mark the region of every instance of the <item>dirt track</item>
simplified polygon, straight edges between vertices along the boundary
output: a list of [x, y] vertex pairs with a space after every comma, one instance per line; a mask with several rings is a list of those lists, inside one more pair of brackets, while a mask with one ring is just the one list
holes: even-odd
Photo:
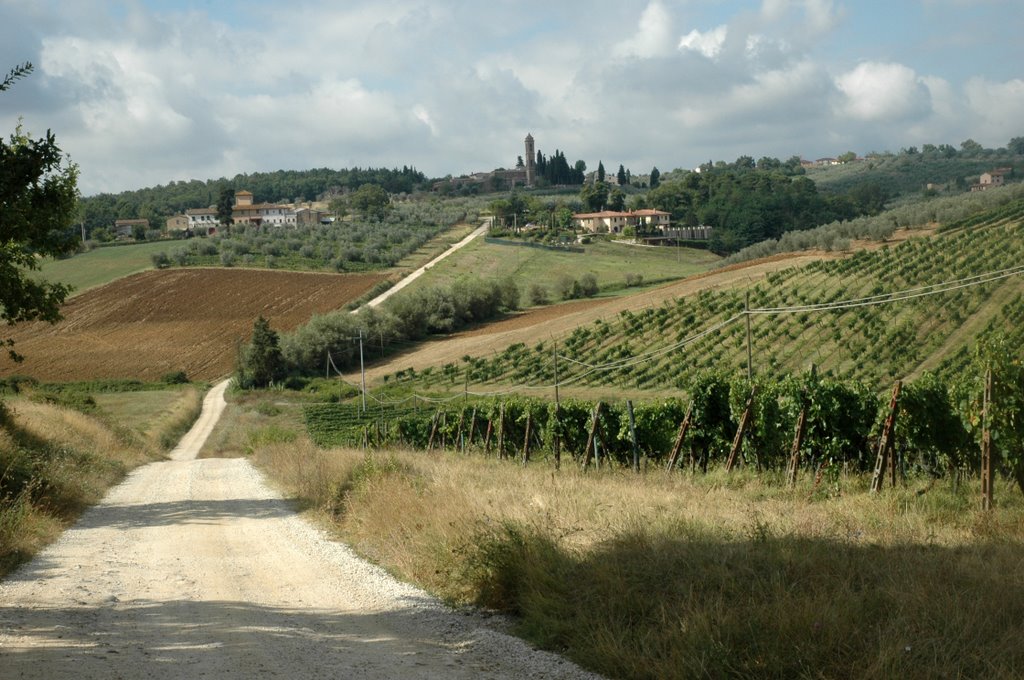
[[[532, 650], [523, 642], [482, 626], [476, 617], [451, 612], [420, 590], [398, 582], [325, 537], [293, 512], [245, 459], [194, 459], [204, 437], [202, 431], [190, 433], [169, 460], [139, 468], [54, 544], [0, 586], [0, 676], [7, 679], [108, 678], [576, 678], [591, 677], [557, 656]], [[212, 428], [216, 417], [203, 416], [196, 428]], [[203, 409], [223, 402], [215, 392]]]

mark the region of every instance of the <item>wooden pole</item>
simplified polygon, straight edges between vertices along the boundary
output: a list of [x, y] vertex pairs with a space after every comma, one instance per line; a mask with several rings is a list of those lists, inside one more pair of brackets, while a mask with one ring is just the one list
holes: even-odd
[[635, 418], [632, 400], [626, 400], [629, 421], [631, 442], [633, 458], [632, 468], [634, 472], [639, 473], [640, 469], [639, 460], [639, 450], [635, 428]]
[[499, 419], [497, 437], [498, 458], [500, 459], [504, 457], [504, 446], [505, 424], [505, 404], [501, 403], [499, 411]]
[[363, 352], [363, 343], [362, 328], [359, 331], [359, 346], [360, 360], [361, 382], [362, 413], [366, 413], [366, 393], [365, 370]]
[[745, 309], [746, 331], [747, 357], [747, 373], [748, 381], [753, 382], [752, 356], [751, 323], [751, 316], [749, 312], [750, 306], [750, 294], [748, 289], [745, 296]]
[[428, 440], [427, 449], [428, 453], [433, 447], [433, 445], [437, 431], [439, 419], [440, 419], [440, 409], [434, 415], [432, 422], [430, 434]]
[[476, 424], [477, 409], [475, 406], [472, 411], [470, 422], [469, 434], [468, 439], [468, 445], [472, 447], [475, 434]]
[[751, 418], [753, 402], [756, 392], [756, 386], [753, 386], [743, 411], [741, 417], [734, 439], [726, 465], [726, 471], [730, 472], [734, 465], [738, 453], [742, 445], [742, 440]]
[[891, 486], [895, 486], [895, 457], [892, 453], [892, 435], [898, 411], [898, 400], [902, 383], [898, 380], [894, 385], [888, 410], [879, 441], [875, 467], [871, 485], [871, 494], [880, 492], [884, 484], [886, 468], [889, 468]]
[[460, 411], [460, 415], [456, 433], [455, 440], [457, 443], [463, 441], [463, 430], [465, 419], [465, 406]]
[[532, 413], [528, 411], [525, 426], [525, 431], [522, 455], [522, 461], [524, 466], [529, 462], [529, 442], [531, 433], [532, 417]]
[[599, 401], [595, 406], [592, 415], [592, 420], [587, 442], [584, 451], [584, 455], [581, 468], [586, 469], [590, 459], [592, 448], [595, 443], [595, 435], [599, 426], [599, 417], [603, 404]]
[[485, 455], [489, 455], [490, 451], [491, 441], [493, 430], [493, 421], [488, 417], [484, 443], [485, 451]]
[[991, 448], [991, 416], [990, 412], [992, 401], [992, 372], [990, 367], [986, 372], [983, 396], [982, 425], [981, 454], [981, 475], [982, 497], [981, 501], [982, 509], [987, 511], [992, 509], [994, 500], [993, 467]]
[[554, 422], [553, 447], [553, 452], [556, 471], [560, 469], [560, 455], [561, 451], [560, 440], [561, 429], [560, 420], [560, 412], [559, 389], [557, 343], [553, 350], [554, 388], [555, 404], [553, 418]]
[[[789, 462], [787, 470], [787, 480], [790, 487], [795, 486], [799, 467], [801, 449], [806, 430], [806, 423], [808, 404], [808, 395], [805, 387], [802, 391], [801, 396], [801, 409], [798, 417], [796, 429]], [[812, 364], [810, 370], [810, 375], [812, 379], [816, 376], [816, 366]]]
[[668, 462], [666, 468], [667, 472], [674, 469], [678, 460], [684, 441], [685, 436], [689, 427], [693, 406], [693, 402], [691, 401], [679, 429], [675, 443], [670, 453]]

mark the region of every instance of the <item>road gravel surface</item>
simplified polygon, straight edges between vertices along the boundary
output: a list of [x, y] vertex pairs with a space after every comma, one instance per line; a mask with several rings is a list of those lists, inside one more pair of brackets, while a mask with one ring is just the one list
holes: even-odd
[[424, 592], [394, 579], [297, 515], [246, 459], [195, 459], [224, 404], [225, 381], [210, 391], [200, 419], [168, 460], [139, 468], [50, 547], [0, 585], [0, 678], [52, 679], [73, 678], [595, 678], [559, 656], [539, 651], [491, 626], [484, 615], [452, 611]]

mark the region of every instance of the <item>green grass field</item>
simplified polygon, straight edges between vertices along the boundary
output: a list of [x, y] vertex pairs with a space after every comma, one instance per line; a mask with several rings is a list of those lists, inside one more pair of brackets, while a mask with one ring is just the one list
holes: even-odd
[[567, 275], [575, 279], [590, 271], [595, 275], [602, 290], [624, 287], [626, 274], [640, 274], [645, 282], [651, 282], [682, 278], [710, 269], [720, 258], [709, 251], [686, 248], [632, 246], [601, 241], [586, 245], [584, 253], [562, 252], [512, 245], [489, 244], [479, 238], [428, 271], [417, 285], [443, 285], [465, 275], [488, 279], [514, 278], [524, 292], [530, 284], [537, 283], [547, 288], [552, 300], [556, 300], [555, 287], [559, 278]]
[[99, 248], [62, 260], [47, 259], [42, 264], [40, 276], [46, 280], [64, 283], [73, 286], [73, 295], [129, 275], [152, 268], [152, 255], [161, 251], [169, 253], [182, 245], [182, 241], [159, 241], [157, 242]]

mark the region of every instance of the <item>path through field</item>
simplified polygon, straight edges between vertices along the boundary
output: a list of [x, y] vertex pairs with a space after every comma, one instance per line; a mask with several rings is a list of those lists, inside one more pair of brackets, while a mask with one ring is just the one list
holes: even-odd
[[[478, 237], [486, 234], [491, 224], [491, 220], [485, 220], [478, 228], [437, 256], [405, 277], [391, 288], [368, 302], [366, 306], [377, 307], [390, 297], [412, 283], [419, 278], [429, 269], [453, 253], [464, 247]], [[359, 310], [353, 310], [354, 313]]]
[[301, 519], [245, 459], [195, 459], [223, 405], [223, 382], [204, 401], [204, 414], [168, 460], [137, 469], [60, 539], [0, 585], [0, 677], [7, 679], [108, 678], [575, 678], [592, 677], [557, 656], [532, 650], [523, 642], [483, 626], [478, 616], [451, 612], [422, 591], [392, 579]]

